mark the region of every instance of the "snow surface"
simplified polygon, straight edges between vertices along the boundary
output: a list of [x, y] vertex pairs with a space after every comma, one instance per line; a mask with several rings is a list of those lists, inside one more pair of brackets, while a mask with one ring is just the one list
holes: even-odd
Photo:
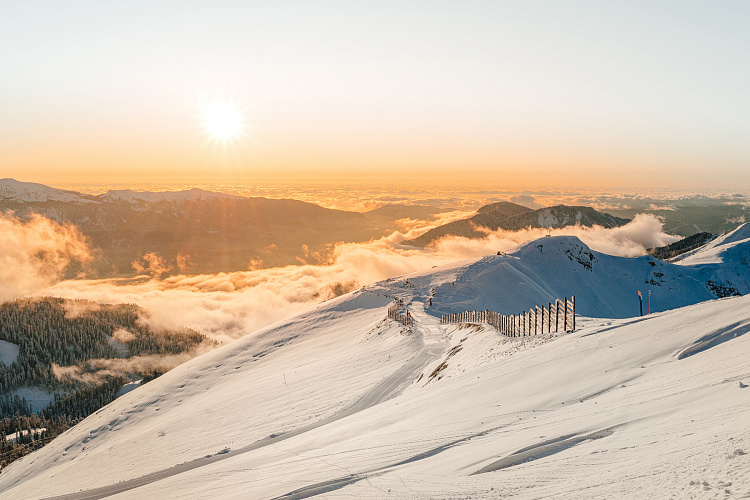
[[19, 346], [10, 342], [0, 340], [0, 361], [6, 365], [12, 364], [17, 358], [19, 351]]
[[221, 199], [243, 199], [240, 197], [227, 194], [207, 191], [197, 188], [182, 191], [144, 192], [129, 190], [110, 190], [101, 195], [95, 196], [84, 195], [77, 192], [53, 188], [42, 184], [18, 181], [10, 178], [0, 179], [0, 199], [5, 198], [13, 199], [24, 202], [45, 202], [49, 201], [87, 203], [99, 203], [103, 201], [123, 201], [133, 204], [163, 202], [183, 203], [187, 201]]
[[142, 380], [138, 380], [126, 384], [122, 386], [118, 392], [118, 396], [121, 396], [141, 386], [141, 384]]
[[40, 202], [53, 201], [66, 202], [91, 203], [95, 201], [92, 196], [91, 198], [76, 192], [58, 189], [49, 187], [42, 184], [16, 181], [16, 180], [9, 178], [0, 179], [0, 198], [10, 198], [25, 202]]
[[680, 265], [720, 264], [724, 262], [723, 254], [730, 252], [735, 253], [745, 253], [746, 258], [744, 263], [747, 267], [747, 254], [746, 248], [750, 240], [750, 223], [745, 223], [733, 231], [724, 235], [718, 237], [701, 247], [690, 253], [690, 255], [681, 260]]
[[[619, 312], [611, 303], [630, 288], [616, 281], [618, 275], [644, 272], [656, 268], [643, 259], [619, 259], [589, 252], [575, 239], [542, 238], [509, 255], [456, 264], [371, 285], [273, 325], [184, 364], [114, 401], [36, 452], [10, 465], [0, 476], [1, 498], [305, 498], [322, 494], [327, 498], [725, 498], [750, 496], [750, 428], [747, 424], [750, 396], [750, 296], [712, 300], [644, 317], [609, 319], [581, 318], [575, 333], [508, 339], [486, 325], [439, 325], [438, 311], [453, 301], [468, 309], [479, 309], [496, 294], [513, 301], [512, 290], [530, 300], [567, 284], [554, 273], [587, 276], [580, 282], [593, 290], [578, 306], [600, 297], [602, 310]], [[726, 249], [715, 250], [724, 263], [700, 267], [663, 265], [678, 293], [691, 293], [686, 275], [704, 289], [708, 274], [743, 270]], [[416, 321], [411, 330], [386, 318], [387, 309], [395, 297], [403, 299]], [[593, 272], [580, 263], [591, 254], [596, 259]], [[685, 300], [704, 300], [696, 291]], [[430, 295], [436, 306], [425, 310]], [[544, 258], [557, 266], [545, 267]]]
[[616, 257], [591, 250], [575, 236], [547, 237], [521, 244], [516, 250], [505, 255], [488, 256], [466, 266], [455, 281], [441, 284], [436, 289], [431, 312], [437, 315], [476, 309], [491, 309], [503, 314], [518, 314], [535, 306], [576, 295], [578, 314], [591, 317], [625, 318], [640, 315], [638, 291], [644, 296], [644, 313], [648, 306], [645, 298], [651, 290], [651, 312], [668, 310], [716, 298], [713, 290], [723, 286], [743, 294], [750, 293], [750, 224], [746, 224], [719, 240], [714, 240], [698, 260], [685, 260], [676, 265], [647, 256], [636, 258]]
[[43, 428], [35, 428], [30, 431], [28, 430], [23, 430], [12, 433], [5, 436], [6, 441], [15, 441], [21, 436], [25, 436], [31, 432], [37, 434], [46, 431], [46, 428], [42, 427]]
[[219, 199], [241, 199], [233, 195], [206, 191], [198, 188], [194, 188], [189, 190], [177, 191], [153, 192], [145, 192], [129, 190], [109, 190], [100, 197], [106, 201], [122, 200], [131, 203], [138, 203], [145, 202], [152, 203], [165, 201], [170, 202], [183, 203], [187, 201]]
[[12, 392], [15, 394], [26, 399], [27, 403], [30, 405], [33, 412], [37, 412], [41, 411], [54, 401], [54, 394], [41, 387], [32, 386], [30, 387], [21, 387]]

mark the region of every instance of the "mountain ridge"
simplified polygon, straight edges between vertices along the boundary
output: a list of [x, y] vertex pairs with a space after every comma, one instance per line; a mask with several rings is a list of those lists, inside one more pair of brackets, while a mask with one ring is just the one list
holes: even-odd
[[148, 253], [154, 253], [165, 261], [166, 273], [212, 273], [305, 263], [318, 264], [325, 261], [328, 252], [335, 243], [367, 241], [385, 234], [360, 213], [326, 208], [312, 203], [288, 199], [251, 198], [211, 192], [195, 188], [183, 191], [150, 193], [127, 190], [111, 190], [99, 195], [83, 195], [36, 184], [4, 179], [0, 182], [0, 210], [13, 212], [16, 217], [27, 219], [33, 214], [40, 214], [56, 222], [73, 224], [91, 241], [92, 249], [100, 249], [103, 257], [90, 265], [94, 277], [134, 275], [133, 263]]
[[485, 206], [479, 209], [474, 216], [437, 227], [416, 238], [401, 243], [421, 247], [427, 246], [446, 236], [455, 236], [476, 239], [485, 237], [487, 232], [501, 230], [516, 231], [528, 228], [560, 228], [575, 225], [591, 226], [598, 225], [606, 228], [619, 227], [630, 221], [598, 211], [590, 207], [560, 205], [536, 209], [532, 209], [508, 202], [502, 202]]

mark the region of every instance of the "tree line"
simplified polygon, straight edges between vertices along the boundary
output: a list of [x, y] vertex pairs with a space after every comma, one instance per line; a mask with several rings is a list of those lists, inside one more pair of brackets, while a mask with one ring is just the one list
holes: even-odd
[[[18, 355], [11, 364], [0, 363], [0, 468], [43, 445], [87, 416], [116, 399], [122, 386], [131, 381], [141, 379], [143, 384], [163, 374], [147, 368], [126, 375], [94, 377], [97, 383], [85, 383], [71, 379], [57, 379], [52, 368], [53, 363], [62, 367], [78, 366], [84, 372], [96, 374], [96, 368], [85, 364], [89, 360], [101, 358], [108, 359], [146, 355], [163, 355], [178, 354], [193, 349], [202, 343], [216, 343], [191, 329], [157, 331], [142, 321], [147, 312], [134, 304], [102, 305], [86, 301], [46, 297], [11, 301], [0, 304], [0, 339], [18, 346]], [[35, 413], [27, 401], [16, 392], [23, 387], [39, 387], [54, 395], [53, 401], [44, 409]], [[12, 439], [5, 439], [19, 432], [22, 434]]]
[[666, 260], [690, 251], [703, 245], [715, 238], [713, 234], [706, 232], [700, 232], [668, 245], [661, 247], [651, 248], [647, 249], [647, 253], [652, 256], [661, 260]]
[[[175, 331], [156, 331], [139, 320], [146, 312], [134, 304], [99, 305], [82, 300], [70, 300], [48, 297], [41, 299], [22, 299], [0, 304], [0, 339], [18, 345], [19, 351], [16, 361], [8, 365], [0, 362], [0, 394], [6, 394], [22, 386], [38, 386], [51, 391], [74, 388], [71, 384], [58, 380], [52, 370], [52, 363], [62, 366], [71, 366], [96, 358], [110, 359], [124, 356], [115, 346], [124, 346], [127, 352], [125, 356], [177, 354], [191, 349], [204, 342], [209, 342], [206, 337], [190, 329]], [[117, 330], [127, 330], [129, 339], [122, 342], [113, 338]], [[85, 312], [71, 314], [81, 309]]]

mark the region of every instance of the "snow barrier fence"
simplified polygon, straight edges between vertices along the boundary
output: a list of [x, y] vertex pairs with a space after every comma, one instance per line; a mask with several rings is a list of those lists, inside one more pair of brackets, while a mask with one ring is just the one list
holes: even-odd
[[396, 299], [396, 301], [389, 307], [388, 312], [388, 317], [406, 326], [413, 326], [413, 319], [410, 314], [406, 314], [398, 312], [404, 307], [404, 302], [400, 299]]
[[470, 311], [441, 315], [441, 324], [470, 323], [486, 323], [491, 325], [504, 335], [511, 337], [519, 337], [536, 335], [545, 333], [545, 324], [548, 332], [557, 331], [572, 332], [576, 327], [576, 297], [572, 296], [571, 301], [566, 297], [562, 300], [556, 299], [554, 303], [549, 301], [548, 305], [536, 306], [519, 314], [503, 315], [491, 310], [477, 311]]

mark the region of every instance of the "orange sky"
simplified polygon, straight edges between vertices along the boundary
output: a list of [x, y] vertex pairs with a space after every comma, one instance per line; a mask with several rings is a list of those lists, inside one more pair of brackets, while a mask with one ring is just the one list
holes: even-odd
[[[742, 20], [750, 14], [748, 3], [727, 2], [719, 10], [708, 3], [651, 2], [505, 2], [473, 1], [464, 5], [436, 2], [329, 2], [322, 4], [293, 3], [286, 7], [260, 2], [193, 4], [135, 1], [116, 5], [85, 2], [48, 3], [46, 10], [18, 3], [0, 18], [0, 58], [7, 78], [0, 80], [0, 176], [50, 184], [70, 182], [330, 182], [532, 185], [536, 186], [733, 188], [750, 185], [750, 102], [748, 98], [750, 38]], [[242, 114], [242, 134], [222, 142], [206, 130], [202, 106], [227, 103]]]

